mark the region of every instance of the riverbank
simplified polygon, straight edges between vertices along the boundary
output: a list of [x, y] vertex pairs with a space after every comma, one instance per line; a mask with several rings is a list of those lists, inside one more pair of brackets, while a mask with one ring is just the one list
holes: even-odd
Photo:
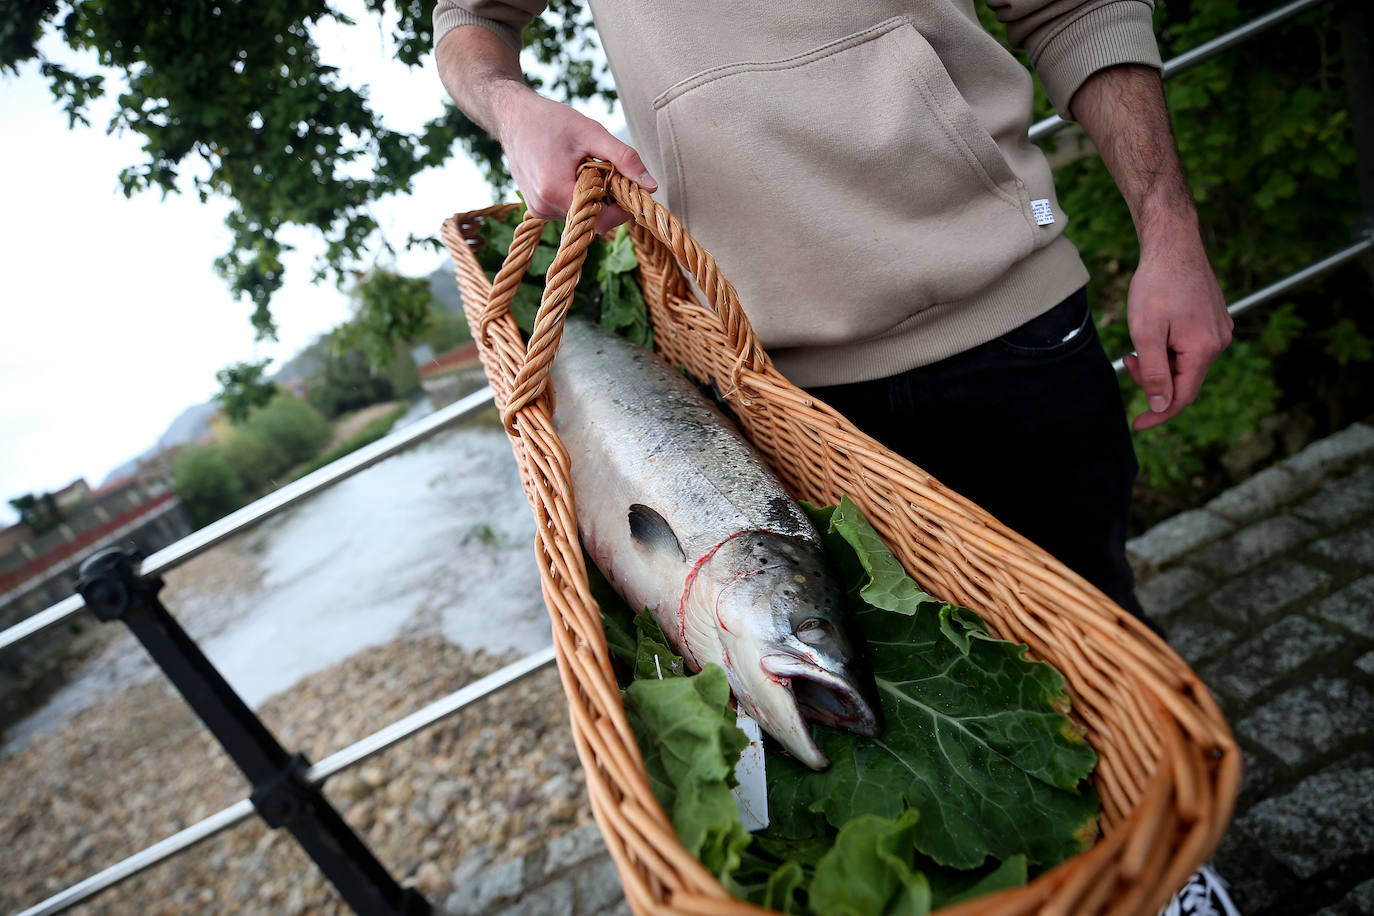
[[[590, 821], [556, 672], [548, 669], [483, 701], [326, 783], [325, 795], [397, 879], [440, 901], [449, 892], [454, 869], [474, 852], [493, 863], [521, 856]], [[161, 679], [139, 683], [78, 713], [63, 727], [34, 737], [22, 751], [0, 761], [0, 785], [5, 786], [0, 822], [8, 853], [0, 859], [0, 912], [16, 912], [246, 796], [248, 784], [181, 700]], [[260, 704], [259, 715], [284, 746], [317, 760], [500, 667], [508, 659], [457, 648], [435, 634], [401, 638], [322, 670]], [[76, 913], [139, 914], [351, 914], [289, 835], [271, 831], [253, 819], [72, 909]]]

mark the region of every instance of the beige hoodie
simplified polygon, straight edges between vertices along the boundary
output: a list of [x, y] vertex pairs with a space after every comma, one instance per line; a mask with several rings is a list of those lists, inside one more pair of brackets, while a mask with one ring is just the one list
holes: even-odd
[[[591, 0], [592, 12], [620, 94], [633, 144], [660, 185], [658, 196], [717, 260], [779, 370], [800, 386], [866, 381], [926, 364], [983, 343], [1042, 313], [1087, 282], [1078, 252], [1062, 234], [1067, 218], [1057, 203], [1047, 159], [1027, 138], [1032, 96], [1031, 75], [980, 26], [971, 0], [798, 3]], [[1151, 0], [987, 0], [1017, 46], [1025, 50], [1061, 115], [1081, 83], [1096, 70], [1119, 63], [1161, 65], [1151, 25]], [[486, 26], [518, 49], [520, 31], [544, 6], [536, 0], [438, 0], [434, 40], [461, 23]]]

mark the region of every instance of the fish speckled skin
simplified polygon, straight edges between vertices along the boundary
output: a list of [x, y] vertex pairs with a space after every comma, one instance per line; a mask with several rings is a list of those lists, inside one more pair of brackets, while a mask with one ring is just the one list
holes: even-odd
[[878, 719], [858, 686], [862, 679], [845, 621], [843, 592], [831, 573], [815, 528], [731, 422], [684, 377], [653, 354], [584, 320], [568, 319], [551, 375], [556, 397], [555, 426], [570, 455], [574, 502], [583, 541], [592, 559], [634, 610], [649, 608], [682, 657], [696, 669], [713, 662], [725, 670], [738, 705], [793, 754], [814, 769], [829, 763], [811, 739], [805, 718], [874, 736]]

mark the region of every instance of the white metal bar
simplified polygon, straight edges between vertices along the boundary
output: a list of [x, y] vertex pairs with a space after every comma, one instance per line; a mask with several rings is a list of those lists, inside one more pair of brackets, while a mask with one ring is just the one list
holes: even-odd
[[[1256, 35], [1296, 15], [1331, 0], [1296, 0], [1286, 5], [1275, 9], [1237, 28], [1178, 55], [1163, 64], [1162, 77], [1167, 79], [1187, 70]], [[1057, 115], [1053, 115], [1034, 124], [1029, 131], [1029, 138], [1033, 142], [1045, 139], [1069, 127], [1073, 123]]]
[[[1374, 238], [1366, 238], [1275, 283], [1241, 299], [1228, 306], [1228, 313], [1235, 315], [1277, 297], [1314, 278], [1374, 250]], [[1125, 371], [1124, 357], [1116, 360], [1112, 365], [1118, 374]]]
[[555, 659], [554, 647], [549, 646], [462, 688], [446, 697], [434, 702], [313, 765], [306, 771], [306, 779], [315, 785], [385, 750], [425, 728], [453, 714], [479, 699], [506, 687], [550, 665]]
[[[308, 769], [304, 777], [313, 785], [318, 785], [329, 777], [352, 767], [481, 699], [546, 667], [555, 660], [555, 647], [549, 646], [476, 681], [331, 755]], [[255, 812], [250, 799], [242, 800], [111, 866], [22, 912], [16, 916], [45, 916], [63, 911], [253, 816]]]
[[[269, 494], [149, 556], [140, 566], [139, 575], [155, 575], [171, 569], [233, 536], [279, 513], [301, 501], [377, 463], [434, 435], [446, 427], [492, 404], [491, 388], [484, 388], [343, 457]], [[61, 623], [79, 613], [85, 606], [80, 596], [72, 596], [0, 632], [0, 651], [40, 631]]]
[[46, 916], [60, 912], [177, 854], [253, 816], [255, 811], [250, 799], [243, 799], [213, 815], [89, 877], [22, 912], [16, 916]]

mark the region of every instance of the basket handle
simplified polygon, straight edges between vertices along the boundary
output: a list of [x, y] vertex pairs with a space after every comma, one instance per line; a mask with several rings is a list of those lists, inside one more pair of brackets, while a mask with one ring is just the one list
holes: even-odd
[[[589, 160], [580, 165], [572, 201], [557, 255], [548, 270], [546, 285], [523, 363], [518, 369], [502, 416], [507, 428], [512, 433], [517, 410], [545, 393], [549, 372], [586, 255], [595, 234], [595, 220], [609, 198], [622, 207], [636, 223], [666, 247], [691, 274], [718, 317], [733, 358], [732, 377], [735, 384], [743, 370], [762, 371], [768, 360], [743, 312], [735, 289], [721, 274], [714, 258], [687, 232], [678, 219], [635, 182], [621, 174], [609, 162]], [[478, 333], [485, 335], [486, 324], [506, 311], [531, 260], [545, 221], [527, 217], [517, 229], [507, 259], [493, 282], [493, 290], [479, 322]]]

